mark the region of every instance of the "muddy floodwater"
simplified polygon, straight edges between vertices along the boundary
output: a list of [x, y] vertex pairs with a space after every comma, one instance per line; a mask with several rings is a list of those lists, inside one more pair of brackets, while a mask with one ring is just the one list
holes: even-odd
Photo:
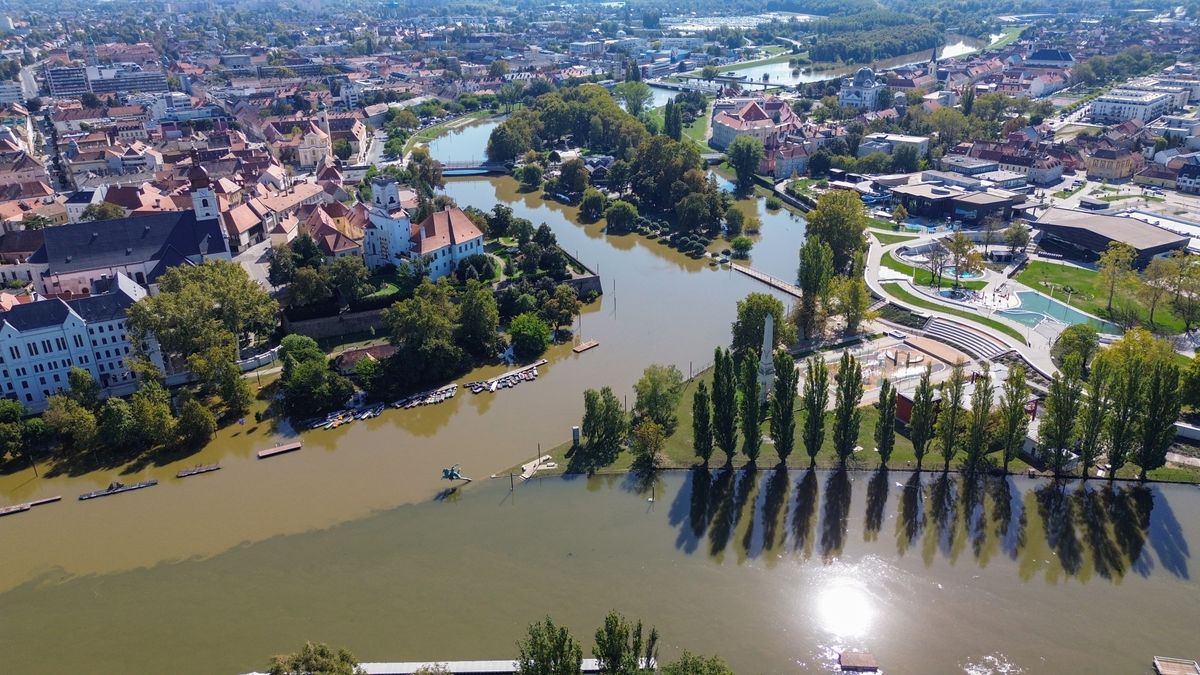
[[[583, 312], [580, 334], [601, 346], [577, 356], [566, 343], [551, 349], [539, 380], [494, 394], [459, 396], [438, 406], [398, 410], [336, 430], [305, 432], [300, 452], [257, 461], [255, 452], [296, 436], [289, 428], [269, 422], [230, 426], [199, 454], [70, 476], [21, 469], [0, 476], [0, 506], [62, 494], [64, 500], [0, 519], [0, 642], [4, 673], [120, 672], [233, 673], [263, 667], [266, 657], [314, 639], [348, 647], [364, 660], [508, 658], [525, 624], [550, 612], [586, 642], [605, 612], [614, 607], [660, 627], [665, 658], [683, 648], [724, 654], [740, 674], [826, 671], [841, 647], [869, 648], [893, 673], [1144, 672], [1153, 654], [1200, 657], [1200, 594], [1191, 553], [1200, 532], [1200, 491], [1193, 487], [1063, 486], [1018, 480], [966, 486], [956, 477], [820, 473], [672, 473], [646, 490], [625, 478], [538, 479], [509, 492], [508, 480], [487, 477], [566, 440], [582, 413], [582, 390], [610, 384], [623, 397], [649, 362], [673, 363], [686, 373], [707, 366], [716, 344], [727, 343], [736, 301], [763, 285], [634, 235], [607, 237], [599, 224], [579, 225], [573, 208], [517, 191], [515, 180], [452, 180], [445, 189], [464, 207], [508, 203], [517, 215], [551, 225], [563, 247], [601, 275], [605, 295]], [[780, 278], [792, 279], [804, 220], [746, 199], [739, 206], [763, 220], [750, 264]], [[86, 502], [76, 496], [117, 480], [159, 479], [158, 487]], [[476, 482], [446, 497], [440, 468], [456, 463]], [[184, 480], [173, 478], [181, 467], [220, 461], [222, 470]], [[467, 381], [503, 372], [498, 364], [464, 376]]]
[[[207, 557], [156, 563], [143, 568], [73, 577], [41, 576], [0, 594], [0, 617], [7, 673], [106, 672], [234, 673], [262, 667], [268, 654], [293, 649], [308, 637], [346, 646], [363, 660], [509, 658], [525, 624], [548, 613], [571, 628], [586, 644], [605, 612], [614, 607], [656, 625], [664, 637], [662, 656], [670, 659], [683, 648], [724, 654], [736, 672], [777, 674], [827, 672], [841, 649], [868, 649], [893, 673], [1144, 673], [1153, 654], [1196, 656], [1200, 593], [1192, 551], [1200, 531], [1200, 490], [1187, 486], [1078, 485], [1005, 478], [973, 482], [938, 474], [761, 471], [676, 472], [661, 477], [651, 491], [624, 477], [534, 479], [510, 495], [508, 480], [483, 480], [444, 499], [390, 509], [335, 526], [279, 536]], [[201, 534], [211, 526], [198, 516], [178, 526]], [[308, 498], [324, 502], [340, 485]]]

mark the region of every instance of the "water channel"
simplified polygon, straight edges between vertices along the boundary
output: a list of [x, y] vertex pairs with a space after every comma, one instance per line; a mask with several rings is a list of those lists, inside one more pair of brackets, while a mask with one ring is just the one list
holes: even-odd
[[[1195, 655], [1200, 593], [1189, 548], [1200, 536], [1200, 491], [1188, 486], [1064, 485], [1018, 479], [993, 479], [966, 484], [960, 477], [935, 475], [763, 471], [675, 472], [659, 478], [653, 504], [629, 478], [538, 478], [509, 494], [508, 480], [480, 481], [446, 499], [390, 509], [330, 528], [280, 536], [215, 555], [66, 580], [40, 578], [0, 594], [0, 616], [7, 673], [110, 672], [231, 673], [262, 667], [268, 654], [294, 649], [306, 638], [347, 646], [363, 660], [503, 658], [512, 654], [525, 624], [550, 613], [586, 644], [605, 612], [614, 607], [656, 625], [663, 635], [662, 656], [671, 659], [683, 648], [723, 654], [738, 673], [825, 673], [843, 648], [870, 649], [891, 673], [984, 673], [1145, 672], [1152, 654]], [[199, 512], [177, 527], [201, 531]]]

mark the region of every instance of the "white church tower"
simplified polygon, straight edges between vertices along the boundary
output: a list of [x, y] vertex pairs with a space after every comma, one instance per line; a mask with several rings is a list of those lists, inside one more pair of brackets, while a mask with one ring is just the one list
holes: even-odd
[[197, 221], [213, 220], [219, 217], [220, 212], [216, 195], [211, 186], [208, 173], [197, 161], [188, 172], [187, 177], [190, 183], [190, 191], [193, 209], [195, 213]]

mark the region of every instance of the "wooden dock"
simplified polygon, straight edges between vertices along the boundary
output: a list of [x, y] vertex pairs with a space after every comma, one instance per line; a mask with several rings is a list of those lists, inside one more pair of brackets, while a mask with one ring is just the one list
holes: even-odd
[[296, 441], [257, 452], [257, 459], [264, 459], [296, 451], [302, 447], [302, 441]]
[[760, 281], [774, 288], [797, 298], [802, 298], [803, 294], [799, 287], [744, 265], [733, 264], [731, 268]]
[[176, 475], [177, 478], [183, 478], [213, 472], [222, 468], [219, 464], [214, 464], [204, 465], [200, 465], [179, 471]]
[[589, 340], [579, 344], [574, 347], [572, 351], [576, 353], [581, 353], [591, 349], [599, 346], [599, 342], [595, 340]]
[[60, 496], [50, 497], [4, 507], [0, 507], [0, 516], [4, 516], [27, 511], [36, 506], [60, 501], [63, 498]]
[[1200, 665], [1195, 660], [1191, 660], [1168, 657], [1154, 656], [1153, 663], [1155, 671], [1158, 675], [1200, 675]]

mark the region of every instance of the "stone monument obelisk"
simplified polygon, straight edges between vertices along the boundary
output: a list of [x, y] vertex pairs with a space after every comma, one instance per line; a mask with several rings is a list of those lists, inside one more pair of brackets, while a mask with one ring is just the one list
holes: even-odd
[[758, 371], [758, 378], [760, 403], [766, 403], [776, 374], [773, 363], [774, 339], [773, 314], [767, 313], [764, 319], [763, 341], [760, 353], [760, 361]]

